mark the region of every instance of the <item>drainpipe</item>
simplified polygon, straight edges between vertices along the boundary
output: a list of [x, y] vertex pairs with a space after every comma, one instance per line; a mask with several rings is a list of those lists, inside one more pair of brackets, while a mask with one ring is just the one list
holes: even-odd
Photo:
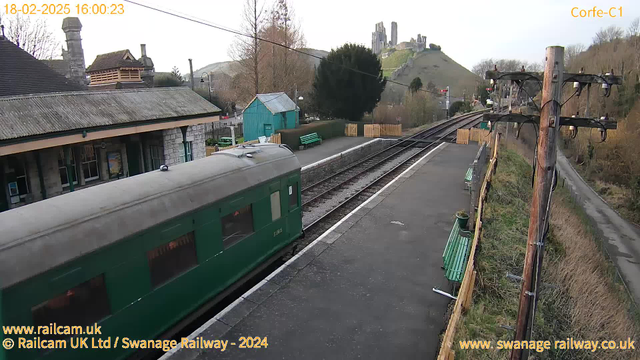
[[44, 176], [42, 169], [41, 158], [41, 151], [36, 151], [36, 162], [39, 179], [41, 190], [42, 199], [47, 199], [47, 194], [45, 185]]
[[[188, 162], [187, 144], [186, 135], [188, 127], [189, 126], [181, 126], [180, 129], [182, 133], [183, 138], [183, 142], [184, 152], [185, 162]], [[192, 150], [193, 152], [193, 149]]]
[[72, 151], [70, 146], [68, 146], [64, 148], [64, 154], [67, 173], [69, 184], [69, 191], [72, 192], [74, 191], [74, 184], [73, 173], [71, 165], [71, 157]]

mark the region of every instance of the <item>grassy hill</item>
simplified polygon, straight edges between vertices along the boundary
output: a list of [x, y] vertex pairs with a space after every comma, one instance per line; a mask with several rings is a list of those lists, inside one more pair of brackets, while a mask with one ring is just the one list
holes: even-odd
[[[479, 84], [483, 83], [483, 79], [468, 70], [456, 62], [441, 51], [431, 50], [428, 49], [417, 54], [413, 59], [413, 66], [409, 66], [394, 80], [404, 84], [409, 84], [414, 77], [419, 77], [425, 86], [430, 81], [435, 84], [437, 88], [444, 88], [450, 85], [451, 97], [462, 97], [465, 90], [467, 97], [472, 95]], [[387, 58], [383, 60], [383, 69], [390, 67], [396, 68], [406, 61], [410, 57], [413, 52], [409, 50], [397, 51]], [[388, 83], [383, 96], [383, 100], [396, 102], [400, 101], [404, 95], [406, 88], [396, 84]], [[403, 58], [403, 62], [396, 66]]]
[[383, 58], [382, 61], [383, 75], [389, 77], [390, 77], [392, 72], [403, 64], [406, 63], [409, 58], [414, 55], [414, 51], [410, 49], [404, 50], [396, 51], [390, 54], [387, 58]]

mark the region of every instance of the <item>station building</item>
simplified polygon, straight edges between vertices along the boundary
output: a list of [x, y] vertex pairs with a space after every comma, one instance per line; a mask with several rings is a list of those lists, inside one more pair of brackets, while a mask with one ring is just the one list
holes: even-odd
[[218, 121], [220, 110], [187, 87], [108, 90], [87, 90], [87, 85], [58, 73], [20, 48], [4, 37], [0, 35], [0, 187], [0, 212], [68, 192], [158, 169], [163, 164], [170, 165], [205, 157], [205, 139], [204, 124]]

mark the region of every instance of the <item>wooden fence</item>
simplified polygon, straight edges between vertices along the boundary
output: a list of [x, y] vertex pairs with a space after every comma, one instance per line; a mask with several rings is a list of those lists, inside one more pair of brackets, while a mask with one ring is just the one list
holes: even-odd
[[459, 144], [468, 144], [469, 142], [470, 135], [469, 134], [469, 129], [457, 129], [456, 139], [456, 143]]
[[478, 199], [478, 206], [473, 240], [465, 272], [446, 331], [442, 340], [441, 346], [437, 360], [452, 360], [456, 357], [453, 349], [455, 334], [463, 312], [469, 309], [471, 305], [476, 275], [476, 270], [474, 269], [475, 255], [478, 243], [481, 239], [482, 223], [482, 213], [490, 181], [494, 172], [497, 159], [497, 151], [500, 135], [496, 134], [493, 150], [493, 154], [488, 167]]
[[346, 124], [345, 127], [345, 136], [352, 137], [357, 137], [358, 135], [357, 128], [357, 124]]
[[365, 124], [364, 127], [364, 136], [367, 137], [395, 136], [402, 136], [402, 124], [393, 125], [395, 124]]
[[470, 132], [469, 139], [471, 141], [475, 141], [479, 143], [480, 144], [484, 142], [490, 142], [491, 139], [489, 130], [477, 128], [472, 128]]

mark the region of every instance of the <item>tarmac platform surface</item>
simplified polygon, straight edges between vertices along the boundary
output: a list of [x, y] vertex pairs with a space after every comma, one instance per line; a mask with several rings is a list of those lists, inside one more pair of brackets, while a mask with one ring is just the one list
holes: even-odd
[[294, 153], [297, 156], [301, 166], [306, 166], [354, 147], [373, 140], [372, 138], [360, 137], [350, 137], [343, 136], [324, 140], [323, 140], [321, 145], [315, 145], [303, 150], [295, 150]]
[[[449, 299], [432, 291], [433, 287], [451, 291], [442, 269], [442, 254], [457, 210], [468, 208], [469, 196], [464, 184], [464, 176], [478, 149], [475, 145], [442, 144], [387, 186], [260, 283], [189, 337], [194, 338], [229, 340], [226, 351], [181, 349], [171, 359], [351, 359], [355, 358], [384, 359], [435, 359], [439, 344], [439, 335], [445, 326], [444, 318]], [[267, 349], [238, 349], [241, 336], [268, 337]]]

